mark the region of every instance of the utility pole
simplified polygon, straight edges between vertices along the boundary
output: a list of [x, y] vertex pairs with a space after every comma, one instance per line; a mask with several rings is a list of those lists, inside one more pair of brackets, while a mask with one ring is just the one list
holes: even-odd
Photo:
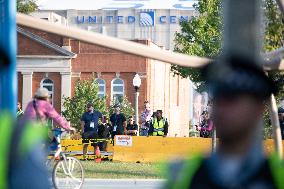
[[9, 111], [16, 118], [16, 110], [17, 88], [16, 64], [16, 44], [17, 46], [16, 39], [16, 0], [0, 0], [0, 52], [0, 95], [0, 111]]

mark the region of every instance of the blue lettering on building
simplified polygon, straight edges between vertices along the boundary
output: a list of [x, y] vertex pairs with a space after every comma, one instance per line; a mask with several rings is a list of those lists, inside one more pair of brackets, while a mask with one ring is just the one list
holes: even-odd
[[77, 20], [76, 20], [78, 24], [83, 23], [84, 23], [85, 19], [85, 17], [83, 15], [81, 21], [78, 15], [77, 17]]
[[127, 22], [130, 23], [135, 23], [135, 17], [133, 16], [128, 16], [128, 18]]
[[166, 16], [160, 16], [156, 18], [155, 18], [154, 13], [154, 12], [150, 11], [152, 12], [141, 12], [138, 18], [134, 16], [113, 16], [109, 15], [105, 16], [77, 16], [76, 19], [76, 23], [79, 24], [87, 23], [92, 24], [100, 24], [107, 23], [112, 24], [110, 23], [128, 24], [132, 24], [138, 22], [136, 21], [140, 22], [140, 26], [154, 26], [155, 19], [161, 24], [177, 24], [183, 21], [189, 22], [189, 16], [172, 16], [174, 15]]
[[176, 16], [170, 16], [170, 22], [171, 24], [176, 23]]
[[189, 19], [189, 17], [188, 16], [180, 16], [180, 22], [186, 21], [187, 23]]
[[113, 16], [106, 16], [107, 20], [107, 22], [111, 24], [112, 22], [113, 24]]
[[93, 16], [89, 16], [88, 19], [88, 23], [96, 23], [97, 19], [96, 21], [96, 16], [91, 17]]
[[161, 24], [162, 23], [166, 23], [166, 16], [160, 16], [159, 20]]
[[123, 23], [123, 18], [125, 17], [121, 16], [117, 16], [117, 23]]

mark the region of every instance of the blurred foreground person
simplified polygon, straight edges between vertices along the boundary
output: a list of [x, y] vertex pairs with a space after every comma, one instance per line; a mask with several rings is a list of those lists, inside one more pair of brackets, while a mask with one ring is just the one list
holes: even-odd
[[241, 58], [235, 57], [227, 60], [226, 64], [218, 63], [213, 63], [203, 69], [203, 73], [213, 97], [212, 117], [219, 139], [219, 145], [216, 151], [208, 157], [197, 156], [187, 160], [174, 163], [170, 167], [171, 173], [167, 184], [165, 188], [188, 189], [261, 189], [284, 188], [284, 166], [276, 154], [265, 157], [262, 146], [261, 128], [262, 124], [263, 114], [265, 107], [265, 101], [268, 100], [271, 94], [276, 92], [276, 87], [255, 62], [249, 62]]
[[[37, 188], [46, 189], [50, 189], [50, 184], [48, 180], [48, 175], [44, 165], [44, 153], [40, 150], [39, 150], [42, 143], [45, 139], [46, 134], [45, 130], [40, 127], [36, 127], [34, 123], [29, 122], [21, 120], [22, 121], [15, 122], [15, 119], [9, 113], [2, 109], [1, 108], [0, 117], [0, 140], [1, 138], [0, 147], [0, 188], [3, 189], [39, 189]], [[10, 62], [9, 58], [2, 48], [0, 46], [0, 70], [2, 65], [10, 64], [8, 63]]]
[[20, 118], [24, 113], [24, 112], [21, 107], [21, 103], [19, 101], [17, 104], [17, 113], [16, 114], [17, 118]]
[[51, 119], [56, 122], [59, 126], [68, 131], [75, 131], [75, 128], [71, 127], [70, 126], [66, 119], [64, 118], [58, 113], [57, 112], [49, 101], [49, 93], [47, 89], [45, 88], [39, 88], [35, 94], [34, 99], [30, 102], [28, 104], [25, 110], [23, 117], [26, 120], [32, 120], [40, 122], [45, 125], [48, 126], [48, 119]]

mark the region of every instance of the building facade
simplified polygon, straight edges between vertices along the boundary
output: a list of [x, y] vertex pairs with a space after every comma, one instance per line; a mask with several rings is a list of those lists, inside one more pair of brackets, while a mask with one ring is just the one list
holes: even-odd
[[54, 12], [67, 20], [65, 21], [58, 18], [56, 22], [67, 22], [70, 27], [77, 27], [82, 29], [99, 33], [128, 40], [149, 40], [158, 45], [164, 47], [168, 50], [174, 50], [174, 39], [175, 33], [180, 31], [180, 27], [179, 23], [184, 20], [188, 21], [193, 17], [198, 15], [195, 10], [167, 9], [119, 9], [117, 10], [55, 10], [49, 11], [47, 10], [34, 13], [34, 16], [49, 20], [54, 22], [55, 15], [51, 16]]
[[[75, 85], [75, 81], [79, 79], [96, 79], [100, 87], [100, 96], [107, 96], [107, 104], [110, 104], [111, 99], [126, 95], [131, 103], [134, 104], [134, 96], [135, 90], [132, 84], [133, 77], [137, 73], [142, 77], [142, 84], [140, 88], [139, 105], [139, 112], [143, 112], [143, 102], [148, 99], [153, 110], [162, 109], [170, 124], [169, 131], [169, 136], [188, 136], [189, 110], [189, 95], [190, 91], [187, 79], [183, 79], [178, 76], [173, 76], [170, 70], [170, 65], [166, 63], [98, 46], [67, 38], [57, 35], [20, 26], [17, 28], [18, 36], [18, 50], [17, 61], [18, 83], [18, 101], [22, 103], [24, 108], [31, 99], [38, 87], [46, 87], [49, 91], [52, 97], [52, 102], [57, 111], [62, 111], [63, 96], [73, 96]], [[136, 42], [141, 43], [154, 48], [161, 48], [149, 40], [136, 40]]]

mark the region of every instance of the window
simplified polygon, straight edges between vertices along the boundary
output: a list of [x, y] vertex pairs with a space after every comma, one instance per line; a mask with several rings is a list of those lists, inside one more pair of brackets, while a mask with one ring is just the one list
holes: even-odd
[[124, 94], [124, 84], [123, 80], [122, 80], [118, 78], [114, 79], [112, 82], [112, 84], [111, 89], [112, 87], [112, 92], [111, 96], [113, 101], [116, 102], [122, 102]]
[[98, 96], [101, 98], [105, 97], [106, 92], [106, 88], [105, 81], [102, 79], [98, 78], [94, 81], [98, 84], [99, 87], [99, 91]]
[[54, 89], [54, 85], [53, 81], [47, 78], [45, 79], [43, 79], [40, 84], [41, 89], [42, 88], [46, 88], [49, 92], [50, 97], [50, 101], [53, 105], [53, 99]]

